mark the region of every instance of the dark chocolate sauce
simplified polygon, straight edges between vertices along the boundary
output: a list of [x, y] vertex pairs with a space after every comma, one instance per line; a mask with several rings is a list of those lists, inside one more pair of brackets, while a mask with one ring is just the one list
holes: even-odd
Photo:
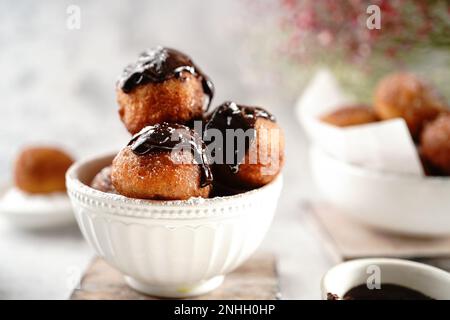
[[239, 166], [242, 162], [244, 160], [245, 154], [248, 150], [252, 141], [256, 138], [255, 123], [258, 118], [263, 118], [274, 122], [276, 121], [275, 117], [265, 110], [259, 107], [243, 106], [230, 101], [227, 101], [218, 107], [212, 114], [205, 127], [204, 137], [206, 141], [209, 141], [208, 132], [209, 129], [218, 129], [222, 134], [224, 140], [223, 143], [223, 152], [225, 159], [227, 154], [226, 145], [227, 147], [226, 134], [226, 130], [229, 129], [236, 130], [241, 128], [244, 132], [248, 130], [253, 130], [250, 139], [246, 139], [244, 152], [239, 153], [235, 144], [235, 150], [233, 150], [234, 155], [234, 159], [233, 163], [227, 163], [233, 173], [237, 173], [239, 170]]
[[394, 284], [382, 284], [380, 289], [369, 289], [366, 284], [362, 284], [355, 287], [351, 289], [344, 295], [343, 299], [346, 300], [432, 300], [434, 299], [418, 291], [402, 286]]
[[201, 79], [203, 90], [208, 97], [208, 101], [206, 110], [208, 110], [214, 95], [214, 86], [210, 79], [194, 64], [190, 57], [179, 51], [174, 49], [159, 46], [154, 48], [146, 50], [141, 54], [136, 62], [129, 65], [125, 68], [118, 82], [118, 86], [126, 93], [130, 92], [137, 86], [149, 83], [160, 83], [172, 78], [181, 78], [183, 72], [188, 72]]
[[135, 155], [142, 156], [155, 151], [171, 151], [177, 148], [184, 149], [190, 149], [194, 157], [195, 162], [200, 165], [202, 170], [201, 183], [201, 187], [204, 187], [212, 183], [213, 179], [212, 173], [208, 163], [210, 163], [206, 151], [206, 146], [201, 137], [192, 130], [184, 125], [163, 123], [151, 126], [147, 126], [133, 137], [128, 144]]

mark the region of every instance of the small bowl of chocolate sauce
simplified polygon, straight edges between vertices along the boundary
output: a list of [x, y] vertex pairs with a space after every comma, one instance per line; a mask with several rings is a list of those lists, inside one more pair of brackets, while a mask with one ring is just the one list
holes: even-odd
[[406, 260], [382, 258], [371, 258], [369, 259], [359, 259], [346, 262], [337, 265], [329, 270], [322, 279], [321, 288], [323, 300], [446, 300], [450, 299], [450, 274], [443, 270], [424, 264]]

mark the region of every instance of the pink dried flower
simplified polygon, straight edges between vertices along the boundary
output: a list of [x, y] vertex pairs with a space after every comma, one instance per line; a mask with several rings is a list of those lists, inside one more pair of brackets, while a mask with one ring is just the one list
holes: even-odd
[[[450, 45], [450, 8], [448, 0], [423, 1], [419, 0], [376, 0], [372, 1], [362, 0], [352, 0], [343, 2], [330, 0], [281, 0], [282, 20], [283, 30], [289, 34], [288, 47], [287, 51], [290, 56], [302, 60], [326, 59], [337, 55], [353, 62], [363, 63], [374, 54], [379, 53], [384, 54], [387, 58], [394, 59], [399, 57], [398, 52], [404, 51], [411, 46], [424, 45], [431, 45], [439, 43]], [[367, 7], [372, 4], [378, 5], [381, 12], [381, 30], [370, 30], [366, 27]]]

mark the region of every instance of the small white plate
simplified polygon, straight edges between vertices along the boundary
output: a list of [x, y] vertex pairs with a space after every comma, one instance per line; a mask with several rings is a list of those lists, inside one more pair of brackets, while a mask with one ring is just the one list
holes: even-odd
[[57, 227], [74, 223], [75, 220], [70, 201], [66, 193], [57, 193], [46, 195], [30, 195], [23, 192], [12, 186], [7, 186], [0, 189], [0, 215], [7, 219], [10, 223], [21, 228], [32, 229], [37, 229]]

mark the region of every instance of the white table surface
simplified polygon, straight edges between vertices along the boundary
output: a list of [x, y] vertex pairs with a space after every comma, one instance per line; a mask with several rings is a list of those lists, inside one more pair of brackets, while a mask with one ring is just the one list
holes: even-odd
[[[122, 67], [146, 47], [158, 44], [168, 45], [188, 51], [215, 82], [217, 92], [214, 105], [231, 98], [241, 103], [265, 106], [274, 113], [285, 130], [286, 146], [285, 185], [274, 222], [261, 248], [277, 254], [282, 296], [287, 299], [320, 299], [319, 288], [321, 276], [332, 264], [314, 231], [305, 218], [302, 206], [316, 195], [308, 172], [306, 140], [294, 117], [293, 105], [301, 89], [294, 92], [285, 89], [263, 64], [253, 65], [258, 56], [258, 46], [266, 44], [271, 35], [265, 31], [273, 29], [268, 21], [270, 13], [256, 17], [242, 17], [244, 1], [226, 1], [205, 7], [203, 0], [174, 2], [138, 1], [129, 2], [111, 1], [77, 1], [82, 11], [82, 28], [77, 31], [68, 31], [65, 26], [67, 4], [58, 2], [42, 4], [31, 1], [7, 1], [0, 3], [0, 47], [0, 59], [2, 99], [0, 122], [0, 183], [10, 182], [14, 156], [22, 145], [39, 142], [56, 142], [64, 146], [78, 158], [120, 148], [129, 138], [118, 118], [114, 94], [114, 82]], [[82, 238], [76, 226], [45, 232], [29, 232], [16, 229], [0, 217], [0, 299], [67, 299], [74, 284], [94, 255]]]

